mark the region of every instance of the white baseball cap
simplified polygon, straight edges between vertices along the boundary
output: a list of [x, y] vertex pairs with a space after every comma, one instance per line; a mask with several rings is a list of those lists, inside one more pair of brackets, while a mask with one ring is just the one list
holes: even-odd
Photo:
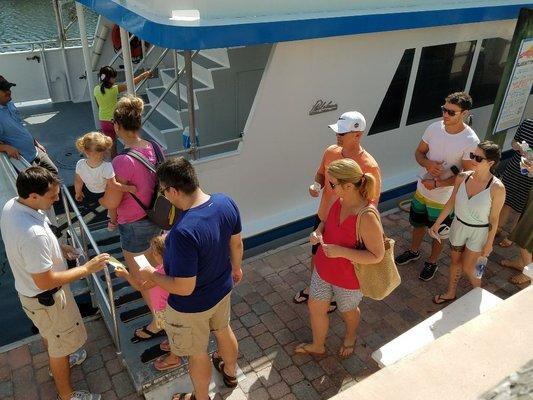
[[360, 112], [356, 111], [351, 111], [343, 113], [339, 118], [335, 124], [328, 125], [335, 133], [346, 133], [356, 131], [364, 131], [366, 128], [366, 121], [364, 117]]

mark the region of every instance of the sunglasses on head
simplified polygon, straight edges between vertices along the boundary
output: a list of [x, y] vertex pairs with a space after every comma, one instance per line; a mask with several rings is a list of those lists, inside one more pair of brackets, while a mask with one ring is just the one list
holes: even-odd
[[475, 160], [476, 162], [480, 163], [484, 160], [486, 160], [487, 159], [483, 157], [475, 154], [476, 153], [470, 152], [469, 156], [471, 160]]
[[441, 106], [441, 109], [442, 113], [445, 113], [452, 117], [456, 115], [458, 113], [462, 112], [462, 110], [460, 111], [451, 110], [445, 107], [446, 106]]

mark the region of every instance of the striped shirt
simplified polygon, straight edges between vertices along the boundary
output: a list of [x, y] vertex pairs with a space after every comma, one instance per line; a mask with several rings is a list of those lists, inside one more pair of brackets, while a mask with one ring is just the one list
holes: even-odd
[[[526, 206], [530, 189], [533, 183], [533, 178], [520, 174], [520, 161], [521, 157], [516, 151], [507, 164], [502, 176], [502, 180], [506, 189], [506, 195], [505, 204], [517, 212], [522, 214]], [[515, 135], [514, 140], [520, 143], [524, 141], [528, 144], [530, 148], [533, 148], [533, 119], [525, 119], [520, 125]]]

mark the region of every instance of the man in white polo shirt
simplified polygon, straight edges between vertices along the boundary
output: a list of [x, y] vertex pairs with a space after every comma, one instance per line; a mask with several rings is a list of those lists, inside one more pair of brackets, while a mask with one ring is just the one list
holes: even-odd
[[80, 349], [87, 339], [87, 334], [78, 308], [69, 287], [70, 283], [102, 269], [110, 257], [107, 253], [95, 257], [85, 264], [68, 270], [64, 256], [75, 257], [75, 250], [70, 246], [60, 244], [50, 228], [48, 220], [43, 211], [50, 209], [59, 198], [59, 182], [57, 176], [42, 167], [32, 167], [20, 173], [16, 183], [18, 196], [8, 201], [2, 210], [0, 226], [7, 256], [15, 281], [15, 287], [19, 295], [19, 299], [26, 314], [39, 330], [47, 347], [51, 370], [59, 396], [58, 400], [100, 400], [101, 396], [82, 391], [74, 391], [70, 382], [70, 372], [69, 355]]

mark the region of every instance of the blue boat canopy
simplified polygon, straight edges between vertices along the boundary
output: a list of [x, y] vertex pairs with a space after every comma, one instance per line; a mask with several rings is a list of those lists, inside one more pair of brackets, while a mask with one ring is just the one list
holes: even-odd
[[521, 8], [531, 8], [533, 3], [513, 0], [501, 1], [465, 1], [447, 2], [446, 8], [441, 0], [419, 0], [401, 1], [401, 6], [392, 7], [398, 0], [328, 0], [313, 0], [277, 2], [254, 0], [107, 0], [76, 0], [82, 4], [141, 38], [162, 48], [193, 50], [270, 43], [357, 34], [491, 21], [517, 18]]

